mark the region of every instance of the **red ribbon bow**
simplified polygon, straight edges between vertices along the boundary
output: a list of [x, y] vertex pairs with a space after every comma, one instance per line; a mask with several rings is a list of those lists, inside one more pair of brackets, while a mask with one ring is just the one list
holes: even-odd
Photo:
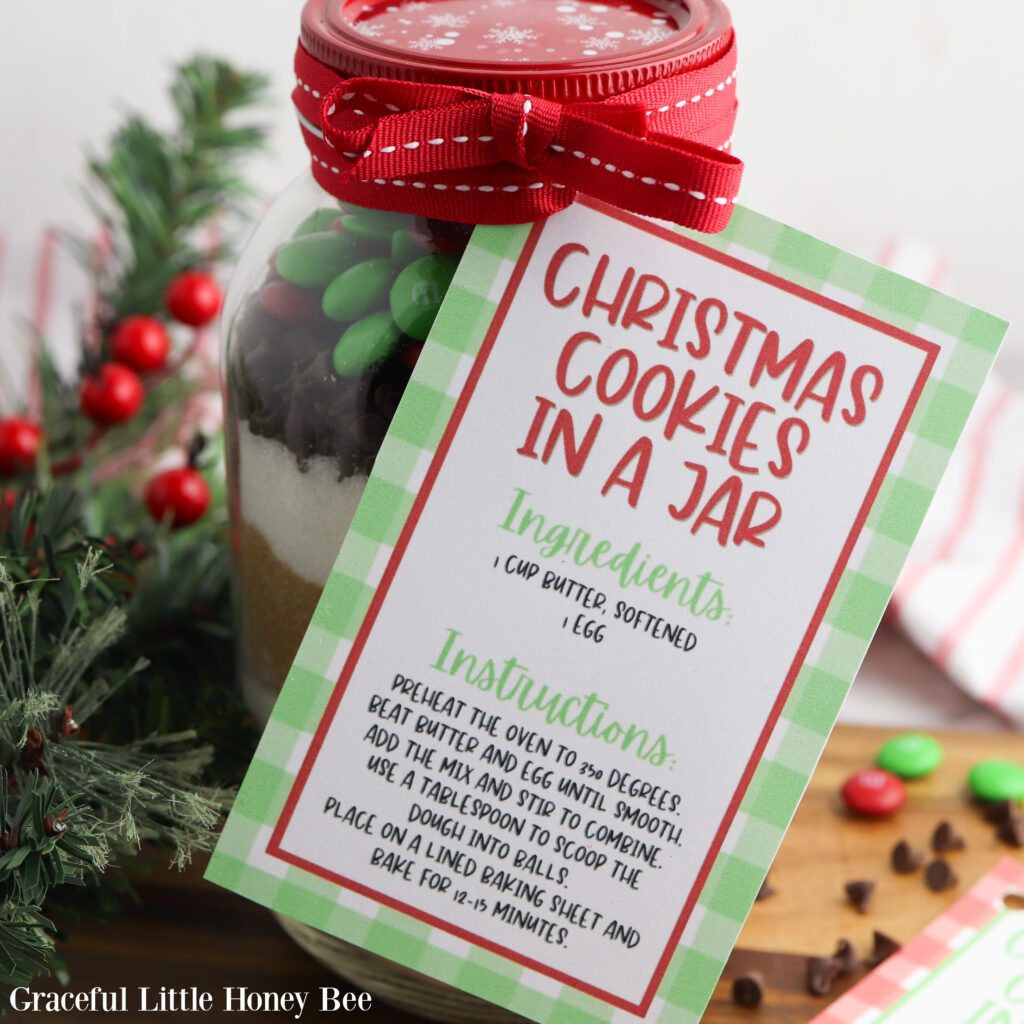
[[333, 195], [360, 205], [471, 223], [513, 223], [534, 220], [569, 206], [578, 191], [631, 211], [669, 220], [710, 233], [727, 225], [742, 173], [742, 162], [725, 151], [735, 114], [735, 44], [714, 62], [700, 69], [675, 75], [599, 102], [561, 103], [535, 96], [492, 93], [454, 86], [369, 78], [344, 79], [300, 48], [295, 62], [299, 83], [293, 95], [319, 184]]

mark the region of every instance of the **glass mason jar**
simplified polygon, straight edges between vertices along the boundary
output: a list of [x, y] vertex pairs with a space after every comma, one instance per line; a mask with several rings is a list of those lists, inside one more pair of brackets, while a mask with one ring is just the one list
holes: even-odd
[[[269, 208], [240, 259], [225, 306], [223, 365], [239, 665], [244, 698], [259, 722], [268, 718], [335, 560], [398, 402], [475, 223], [513, 223], [537, 219], [572, 202], [577, 165], [585, 165], [596, 188], [625, 185], [640, 193], [637, 211], [685, 222], [673, 204], [708, 206], [699, 184], [687, 193], [657, 179], [657, 152], [643, 177], [574, 148], [555, 141], [561, 110], [602, 108], [616, 129], [633, 117], [632, 132], [738, 164], [727, 152], [735, 107], [732, 67], [733, 34], [728, 13], [719, 0], [308, 0], [303, 12], [293, 99], [312, 159], [308, 170]], [[351, 980], [414, 1012], [440, 1020], [493, 1021], [519, 1018], [295, 922], [282, 922], [304, 947]], [[417, 128], [388, 126], [414, 102], [435, 108]], [[466, 128], [445, 118], [462, 102], [474, 104]], [[541, 157], [561, 163], [567, 177], [534, 169]], [[454, 97], [430, 91], [436, 85], [468, 91]], [[372, 118], [380, 135], [359, 134]]]
[[359, 501], [375, 457], [472, 227], [429, 218], [360, 208], [325, 195], [310, 175], [303, 175], [269, 209], [238, 262], [226, 305], [226, 429], [240, 681], [245, 701], [259, 722], [266, 722], [310, 620]]

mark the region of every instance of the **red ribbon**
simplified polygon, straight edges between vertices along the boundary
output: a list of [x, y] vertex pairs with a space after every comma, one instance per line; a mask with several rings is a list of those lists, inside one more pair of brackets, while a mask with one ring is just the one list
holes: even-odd
[[727, 152], [735, 111], [735, 42], [712, 63], [597, 102], [562, 103], [540, 97], [377, 78], [344, 78], [299, 47], [295, 62], [298, 83], [293, 94], [317, 182], [335, 197], [361, 205], [469, 223], [517, 223], [539, 219], [570, 205], [578, 191], [630, 211], [672, 221], [707, 233], [722, 230], [729, 220], [742, 173], [742, 162]]

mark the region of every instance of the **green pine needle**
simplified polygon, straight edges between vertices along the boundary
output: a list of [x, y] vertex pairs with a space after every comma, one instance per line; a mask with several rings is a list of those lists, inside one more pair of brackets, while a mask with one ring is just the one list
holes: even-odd
[[[237, 123], [239, 112], [262, 99], [267, 83], [265, 76], [239, 72], [225, 62], [201, 55], [179, 66], [170, 93], [181, 123], [172, 134], [162, 134], [138, 117], [130, 117], [112, 138], [107, 156], [90, 160], [87, 199], [102, 221], [116, 232], [117, 240], [101, 291], [112, 322], [127, 314], [154, 313], [162, 309], [162, 296], [171, 278], [181, 270], [205, 263], [208, 240], [200, 237], [199, 229], [224, 215], [247, 193], [234, 165], [265, 143], [265, 130], [259, 124]], [[91, 247], [79, 239], [79, 250], [88, 254]]]

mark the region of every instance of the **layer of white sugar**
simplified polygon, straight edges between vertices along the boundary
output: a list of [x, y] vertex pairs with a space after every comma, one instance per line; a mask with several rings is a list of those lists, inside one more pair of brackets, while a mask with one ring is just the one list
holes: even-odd
[[281, 442], [252, 434], [244, 422], [239, 427], [239, 476], [241, 483], [241, 512], [244, 519], [266, 539], [277, 558], [302, 579], [320, 586], [325, 585], [366, 485], [367, 477], [359, 474], [338, 481], [336, 459], [320, 456], [309, 459], [305, 473], [299, 469], [294, 454]]

